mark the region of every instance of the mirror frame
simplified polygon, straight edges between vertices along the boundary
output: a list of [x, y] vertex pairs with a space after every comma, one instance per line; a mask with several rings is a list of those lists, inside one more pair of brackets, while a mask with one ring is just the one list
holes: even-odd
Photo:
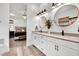
[[[76, 5], [68, 4], [70, 5], [65, 5], [60, 7], [56, 12], [54, 16], [55, 24], [56, 24], [61, 27], [66, 27], [71, 25], [76, 22], [79, 16], [79, 9]], [[68, 16], [59, 18], [59, 19], [63, 20], [61, 19], [66, 19], [68, 22], [68, 19], [72, 19], [77, 18], [74, 22], [71, 22], [71, 24], [64, 26], [66, 25], [60, 25], [62, 26], [59, 25], [57, 20], [59, 20], [55, 18], [56, 15], [58, 11], [59, 11], [64, 7], [66, 6], [72, 6], [76, 7], [78, 11], [77, 12], [77, 16], [69, 18], [71, 17]]]

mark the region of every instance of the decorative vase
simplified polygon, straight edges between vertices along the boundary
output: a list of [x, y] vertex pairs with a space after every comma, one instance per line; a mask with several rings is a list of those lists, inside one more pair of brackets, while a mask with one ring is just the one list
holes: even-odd
[[48, 34], [50, 34], [50, 29], [48, 29]]

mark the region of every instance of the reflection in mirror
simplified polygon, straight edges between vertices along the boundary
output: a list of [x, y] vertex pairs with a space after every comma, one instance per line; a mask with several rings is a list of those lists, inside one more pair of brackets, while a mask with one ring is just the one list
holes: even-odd
[[54, 24], [54, 20], [52, 20], [49, 18], [44, 17], [46, 16], [42, 16], [40, 21], [39, 24], [42, 28], [43, 28], [47, 27], [48, 29]]
[[78, 8], [74, 5], [66, 5], [60, 8], [59, 9], [56, 13], [54, 19], [56, 20], [56, 24], [62, 27], [64, 27], [68, 26], [72, 24], [77, 20], [78, 16]]
[[39, 23], [39, 27], [40, 25], [43, 29], [45, 26], [45, 24], [44, 24], [46, 20], [46, 18], [47, 17], [43, 16], [39, 19], [41, 19]]

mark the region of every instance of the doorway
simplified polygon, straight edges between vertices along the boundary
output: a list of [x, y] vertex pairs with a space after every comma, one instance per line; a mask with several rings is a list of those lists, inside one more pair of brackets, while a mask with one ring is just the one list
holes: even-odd
[[18, 47], [25, 46], [26, 46], [26, 19], [22, 17], [25, 13], [26, 12], [25, 8], [26, 10], [26, 4], [22, 3], [11, 3], [10, 5], [10, 9], [9, 13], [10, 11], [9, 22], [9, 44], [10, 48]]

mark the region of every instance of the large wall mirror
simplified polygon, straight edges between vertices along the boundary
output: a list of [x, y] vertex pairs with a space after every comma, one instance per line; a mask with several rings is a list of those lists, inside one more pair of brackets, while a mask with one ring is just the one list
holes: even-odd
[[64, 6], [63, 6], [57, 10], [57, 11], [54, 18], [56, 20], [56, 24], [62, 27], [65, 27], [71, 25], [77, 20], [79, 11], [78, 12], [78, 8], [74, 5], [66, 5]]

